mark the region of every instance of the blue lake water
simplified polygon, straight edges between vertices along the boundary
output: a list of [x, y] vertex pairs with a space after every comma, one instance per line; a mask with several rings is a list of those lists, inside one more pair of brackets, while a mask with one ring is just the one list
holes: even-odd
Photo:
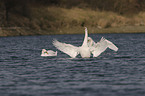
[[[93, 38], [94, 41], [99, 41], [103, 37], [111, 41], [119, 48], [118, 52], [115, 52], [109, 49], [108, 49], [97, 58], [91, 58], [83, 59], [79, 57], [75, 59], [72, 59], [67, 55], [57, 50], [52, 44], [52, 40], [55, 38], [59, 41], [75, 45], [76, 46], [80, 46], [84, 37], [83, 33], [82, 35], [60, 35], [38, 36], [29, 36], [7, 37], [0, 37], [0, 96], [144, 96], [145, 94], [145, 34], [89, 34], [89, 36]], [[42, 57], [40, 56], [42, 48], [46, 49], [50, 49], [58, 52], [58, 57]]]

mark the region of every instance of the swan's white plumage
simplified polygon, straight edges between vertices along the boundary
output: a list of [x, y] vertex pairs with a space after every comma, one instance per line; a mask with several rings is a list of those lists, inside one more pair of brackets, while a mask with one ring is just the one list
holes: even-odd
[[96, 43], [93, 41], [91, 37], [88, 37], [88, 32], [86, 26], [85, 28], [85, 35], [84, 40], [82, 46], [78, 47], [74, 46], [70, 44], [62, 43], [56, 40], [53, 41], [53, 45], [58, 49], [63, 52], [67, 54], [71, 57], [74, 58], [79, 54], [80, 54], [82, 58], [89, 58], [91, 55], [92, 52], [93, 56], [93, 57], [97, 57], [98, 56], [108, 48], [113, 49], [111, 50], [117, 51], [118, 49], [112, 42], [102, 37], [100, 41]]
[[88, 32], [86, 26], [85, 28], [85, 35], [83, 43], [81, 47], [79, 47], [79, 52], [81, 56], [81, 57], [85, 58], [89, 58], [91, 56], [90, 49], [87, 42], [88, 40]]
[[74, 46], [70, 44], [62, 43], [56, 40], [53, 41], [53, 45], [58, 49], [63, 52], [67, 54], [71, 57], [74, 58], [79, 54], [80, 54], [82, 58], [89, 58], [91, 53], [90, 52], [87, 42], [88, 36], [87, 28], [85, 26], [85, 35], [84, 40], [82, 46], [78, 47]]
[[41, 56], [57, 56], [57, 51], [55, 52], [51, 50], [42, 49], [42, 50]]
[[93, 41], [91, 37], [88, 37], [88, 45], [90, 48], [91, 53], [92, 51], [93, 57], [97, 57], [98, 56], [108, 48], [113, 49], [111, 50], [117, 51], [118, 49], [112, 42], [102, 37], [100, 41], [96, 43]]
[[78, 47], [74, 46], [70, 44], [62, 43], [56, 40], [54, 40], [53, 43], [54, 46], [61, 51], [69, 55], [70, 57], [74, 58], [80, 53], [78, 51]]

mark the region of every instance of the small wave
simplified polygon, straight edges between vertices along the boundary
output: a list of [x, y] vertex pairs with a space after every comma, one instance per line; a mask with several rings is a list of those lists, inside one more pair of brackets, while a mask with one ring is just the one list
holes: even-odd
[[133, 57], [131, 56], [117, 56], [119, 57], [114, 57], [114, 59], [116, 59], [127, 58], [128, 59]]

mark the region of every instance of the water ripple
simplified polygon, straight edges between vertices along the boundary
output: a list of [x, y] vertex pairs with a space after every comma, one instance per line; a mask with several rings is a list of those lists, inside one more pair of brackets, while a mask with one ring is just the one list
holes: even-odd
[[78, 56], [77, 58], [71, 58], [67, 55], [59, 51], [57, 57], [40, 57], [41, 49], [46, 48], [56, 50], [54, 46], [53, 47], [51, 42], [53, 38], [59, 38], [59, 39], [63, 38], [62, 41], [66, 41], [79, 47], [79, 44], [83, 38], [83, 35], [72, 35], [74, 36], [69, 35], [63, 36], [64, 35], [41, 36], [32, 36], [10, 37], [6, 37], [0, 38], [0, 50], [2, 50], [0, 53], [1, 54], [0, 59], [0, 94], [3, 96], [63, 96], [143, 96], [145, 93], [145, 75], [144, 77], [145, 71], [145, 60], [144, 49], [145, 45], [143, 45], [145, 34], [91, 34], [91, 37], [96, 41], [103, 36], [116, 44], [119, 48], [118, 53], [108, 49], [97, 58], [87, 58], [83, 59]]

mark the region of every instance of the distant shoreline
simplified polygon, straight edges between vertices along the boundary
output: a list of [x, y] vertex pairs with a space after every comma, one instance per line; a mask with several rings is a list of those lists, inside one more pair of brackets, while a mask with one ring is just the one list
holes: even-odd
[[[4, 27], [6, 28], [1, 28], [0, 31], [0, 35], [1, 37], [10, 36], [26, 36], [41, 35], [49, 35], [64, 34], [83, 34], [84, 32], [84, 28], [82, 27], [72, 27], [72, 29], [70, 28], [67, 29], [66, 27], [64, 30], [64, 28], [57, 30], [32, 30], [28, 28], [20, 27], [10, 27], [8, 28]], [[145, 26], [122, 26], [120, 27], [114, 27], [104, 28], [88, 27], [88, 30], [90, 34], [93, 33], [145, 33]]]
[[[0, 31], [0, 36], [25, 36], [32, 35], [30, 36], [37, 35], [46, 35], [65, 34], [84, 34], [84, 26], [88, 28], [89, 33], [145, 33], [145, 20], [144, 15], [145, 17], [145, 12], [140, 12], [135, 14], [131, 16], [122, 15], [111, 11], [107, 11], [93, 10], [89, 8], [82, 8], [76, 7], [68, 8], [53, 6], [46, 6], [42, 7], [33, 7], [26, 11], [27, 15], [22, 14], [23, 12], [21, 13], [21, 10], [19, 10], [21, 14], [16, 14], [18, 12], [15, 12], [16, 10], [13, 12], [10, 11], [8, 20], [4, 19], [3, 18], [3, 22], [1, 22]], [[4, 18], [6, 14], [5, 15], [3, 11], [3, 14]]]

